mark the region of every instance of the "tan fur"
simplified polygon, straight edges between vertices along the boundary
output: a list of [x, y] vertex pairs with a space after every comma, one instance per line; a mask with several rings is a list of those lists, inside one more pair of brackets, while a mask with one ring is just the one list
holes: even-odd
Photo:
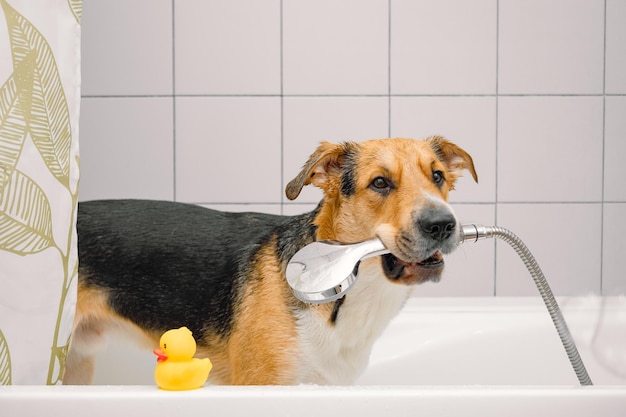
[[258, 255], [258, 260], [255, 264], [249, 284], [244, 290], [241, 302], [237, 307], [236, 320], [228, 345], [228, 353], [232, 368], [231, 384], [265, 385], [270, 384], [281, 384], [286, 385], [295, 383], [297, 376], [295, 372], [298, 360], [297, 337], [293, 316], [285, 300], [289, 299], [288, 289], [284, 286], [284, 281], [273, 245], [266, 245]]
[[208, 334], [203, 337], [205, 346], [210, 346], [208, 347], [197, 346], [195, 357], [200, 358], [209, 358], [213, 365], [213, 367], [209, 375], [209, 382], [215, 384], [231, 384], [232, 376], [232, 371], [228, 354], [228, 342], [219, 336], [212, 334]]

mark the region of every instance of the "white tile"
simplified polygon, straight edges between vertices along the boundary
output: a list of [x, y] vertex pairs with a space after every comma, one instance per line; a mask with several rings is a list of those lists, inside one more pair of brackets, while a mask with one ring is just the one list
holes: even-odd
[[567, 201], [578, 202], [600, 201], [602, 188], [602, 119], [603, 105], [601, 97], [500, 97], [499, 102], [498, 143], [498, 201], [515, 202], [532, 202], [536, 201], [559, 202]]
[[178, 97], [176, 103], [176, 199], [182, 201], [200, 203], [252, 203], [257, 204], [281, 202], [280, 98], [231, 97], [213, 98], [202, 97], [184, 98]]
[[391, 137], [411, 137], [420, 139], [435, 135], [441, 135], [460, 146], [472, 156], [480, 183], [475, 183], [470, 173], [466, 171], [456, 184], [456, 189], [449, 195], [452, 202], [495, 202], [496, 154], [496, 132], [495, 128], [496, 112], [496, 101], [494, 97], [393, 97], [391, 103]]
[[83, 98], [82, 102], [80, 126], [80, 164], [81, 168], [79, 194], [81, 200], [113, 198], [142, 198], [171, 200], [173, 196], [173, 104], [172, 98]]
[[[304, 164], [322, 141], [337, 143], [348, 141], [354, 141], [358, 142], [369, 139], [386, 137], [388, 125], [388, 98], [364, 97], [351, 98], [345, 97], [292, 97], [284, 99], [284, 111], [283, 115], [284, 133], [284, 185], [296, 176]], [[311, 186], [304, 188], [296, 203], [316, 203], [321, 199], [322, 193], [317, 189]]]
[[280, 0], [186, 0], [175, 2], [175, 20], [176, 94], [280, 94]]
[[626, 185], [624, 181], [626, 178], [626, 165], [623, 163], [626, 158], [626, 97], [622, 96], [620, 97], [606, 97], [605, 112], [605, 140], [604, 161], [605, 201], [619, 201], [626, 202]]
[[606, 93], [617, 94], [626, 94], [626, 2], [622, 0], [606, 0], [606, 7], [606, 75]]
[[282, 214], [290, 216], [297, 215], [313, 211], [317, 206], [317, 204], [297, 204], [291, 203], [289, 204], [283, 204]]
[[82, 95], [145, 95], [172, 94], [172, 2], [168, 0], [109, 0], [105, 1], [85, 1], [81, 23], [82, 41]]
[[497, 4], [495, 0], [480, 0], [476, 1], [454, 0], [437, 1], [427, 0], [392, 0], [391, 5], [391, 91], [395, 94], [494, 94], [496, 89], [496, 76]]
[[621, 203], [619, 204], [606, 204], [604, 208], [604, 217], [603, 221], [604, 225], [603, 246], [603, 272], [602, 287], [603, 295], [626, 295], [626, 262], [624, 262], [624, 256], [626, 253], [626, 241], [623, 236], [626, 236], [626, 204]]
[[281, 206], [278, 204], [210, 204], [204, 204], [201, 206], [208, 208], [220, 211], [229, 212], [253, 212], [270, 214], [281, 215]]
[[[498, 206], [498, 224], [516, 234], [525, 244], [534, 256], [555, 295], [574, 296], [600, 293], [601, 236], [601, 204], [503, 204]], [[539, 294], [531, 276], [518, 256], [506, 242], [498, 240], [496, 262], [496, 295], [515, 296], [533, 296]]]
[[[418, 286], [414, 292], [414, 296], [443, 296], [447, 297], [484, 296], [494, 296], [494, 283], [495, 241], [482, 240], [477, 242], [466, 242], [460, 245], [457, 250], [445, 258], [446, 266], [441, 281], [437, 283], [428, 283]], [[453, 206], [457, 219], [462, 223], [470, 223], [488, 225], [495, 225], [495, 206], [491, 204], [458, 204]]]
[[283, 70], [284, 92], [288, 94], [386, 94], [388, 90], [388, 0], [302, 0], [283, 2]]
[[602, 1], [579, 0], [500, 0], [499, 5], [499, 93], [515, 93], [530, 94], [537, 93], [603, 93], [604, 33], [604, 5]]

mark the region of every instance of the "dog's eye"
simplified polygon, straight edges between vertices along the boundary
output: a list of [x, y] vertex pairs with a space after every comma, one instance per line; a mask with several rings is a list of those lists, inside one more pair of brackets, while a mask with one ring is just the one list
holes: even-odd
[[371, 182], [370, 187], [372, 188], [376, 191], [381, 192], [389, 192], [392, 187], [389, 181], [383, 177], [377, 177]]
[[433, 171], [432, 176], [433, 181], [437, 186], [441, 186], [444, 183], [445, 179], [444, 175], [442, 171], [436, 170], [437, 171]]
[[379, 188], [379, 189], [388, 187], [388, 183], [387, 182], [384, 178], [380, 177], [378, 177], [373, 180], [372, 184], [375, 188]]

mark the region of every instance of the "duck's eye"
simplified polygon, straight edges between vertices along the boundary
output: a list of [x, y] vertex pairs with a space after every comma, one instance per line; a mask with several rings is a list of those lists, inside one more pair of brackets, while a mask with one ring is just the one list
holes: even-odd
[[167, 349], [167, 346], [164, 342], [163, 347], [163, 349]]
[[443, 184], [445, 180], [445, 178], [443, 172], [439, 170], [435, 170], [434, 172], [433, 170], [432, 176], [433, 182], [439, 187], [441, 187]]
[[383, 177], [377, 177], [371, 182], [370, 186], [373, 190], [382, 193], [387, 193], [392, 189], [392, 185], [390, 181], [387, 179]]

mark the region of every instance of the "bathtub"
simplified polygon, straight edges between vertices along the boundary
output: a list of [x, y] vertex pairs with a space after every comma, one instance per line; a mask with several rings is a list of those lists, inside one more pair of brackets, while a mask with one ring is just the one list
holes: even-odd
[[97, 360], [96, 385], [77, 387], [13, 386], [0, 388], [0, 415], [5, 416], [22, 415], [107, 416], [123, 413], [140, 416], [205, 415], [348, 416], [410, 415], [481, 416], [525, 416], [541, 414], [576, 416], [626, 416], [626, 297], [581, 297], [559, 298], [559, 303], [595, 386], [581, 388], [540, 298], [491, 297], [487, 298], [412, 298], [400, 315], [393, 321], [373, 349], [369, 366], [354, 386], [240, 387], [207, 386], [199, 390], [167, 393], [156, 388], [152, 380], [154, 357], [149, 351], [141, 351], [120, 342], [111, 345]]

